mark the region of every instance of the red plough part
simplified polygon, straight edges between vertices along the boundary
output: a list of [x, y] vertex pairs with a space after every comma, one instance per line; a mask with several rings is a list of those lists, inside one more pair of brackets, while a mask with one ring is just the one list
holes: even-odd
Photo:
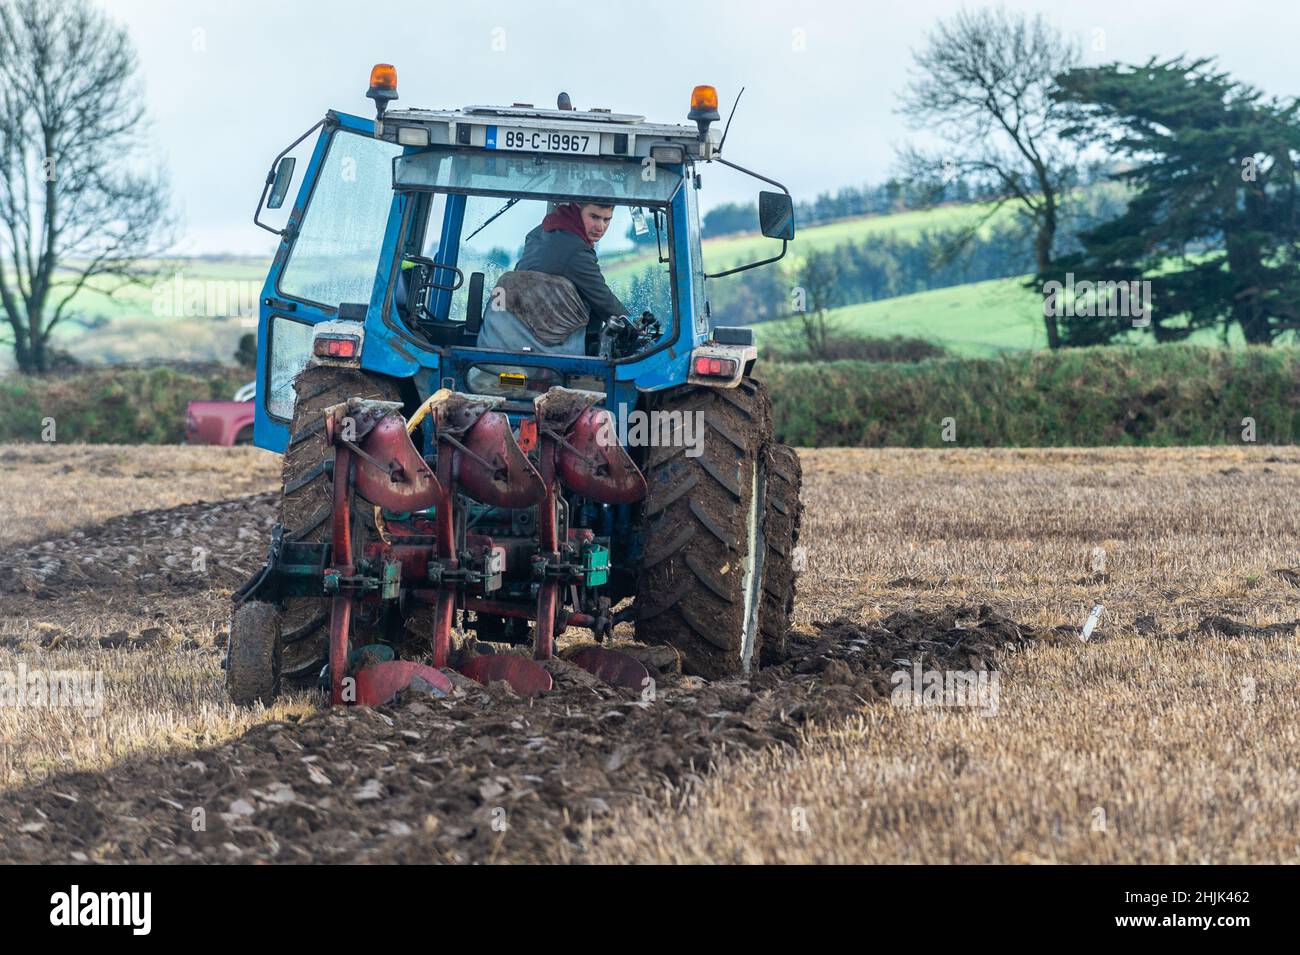
[[553, 689], [553, 682], [550, 673], [535, 662], [517, 654], [505, 653], [501, 654], [484, 654], [474, 657], [459, 667], [461, 673], [486, 686], [495, 681], [506, 681], [519, 696], [532, 696]]
[[402, 692], [409, 689], [415, 689], [436, 697], [442, 697], [451, 693], [454, 684], [441, 670], [417, 662], [404, 660], [391, 660], [367, 665], [356, 671], [356, 703], [365, 706], [379, 706], [389, 702]]
[[624, 652], [598, 646], [587, 646], [578, 650], [568, 658], [570, 662], [591, 673], [603, 682], [640, 692], [650, 685], [651, 678], [644, 664]]
[[[544, 495], [542, 480], [515, 440], [507, 416], [491, 409], [504, 402], [504, 398], [467, 395], [443, 390], [426, 402], [435, 424], [438, 446], [438, 474], [443, 492], [437, 503], [436, 555], [441, 566], [432, 637], [434, 664], [441, 667], [449, 663], [451, 626], [457, 598], [467, 579], [459, 567], [456, 546], [464, 517], [456, 502], [457, 488], [478, 502], [498, 507], [521, 508], [536, 505]], [[486, 655], [474, 658], [460, 668], [462, 672], [485, 685], [495, 679], [507, 681], [520, 695], [534, 695], [552, 687], [551, 675], [541, 667], [515, 655]]]
[[325, 570], [325, 588], [333, 592], [329, 648], [330, 696], [332, 704], [351, 702], [373, 706], [385, 703], [418, 680], [427, 691], [442, 696], [452, 689], [449, 679], [437, 669], [409, 661], [382, 661], [362, 666], [352, 678], [355, 686], [347, 687], [350, 627], [357, 582], [352, 545], [349, 499], [354, 485], [378, 505], [395, 509], [429, 507], [440, 493], [437, 478], [415, 449], [405, 431], [399, 404], [354, 399], [326, 410], [326, 437], [335, 447], [332, 517], [332, 566]]
[[[534, 400], [541, 477], [545, 493], [538, 511], [539, 554], [537, 570], [542, 578], [537, 601], [534, 658], [545, 661], [553, 656], [555, 637], [566, 625], [556, 626], [563, 562], [559, 553], [558, 524], [557, 471], [564, 485], [597, 502], [611, 504], [631, 503], [642, 499], [648, 491], [644, 477], [616, 439], [610, 412], [593, 406], [604, 397], [598, 393], [555, 387]], [[573, 662], [604, 680], [601, 672], [637, 680], [632, 689], [641, 689], [650, 679], [642, 664], [626, 654], [602, 648], [592, 648], [600, 653], [574, 656]], [[626, 685], [617, 680], [606, 681]]]
[[[534, 661], [513, 653], [479, 655], [461, 663], [460, 672], [484, 684], [503, 679], [520, 695], [529, 696], [552, 689], [552, 675], [538, 662], [553, 658], [556, 636], [570, 625], [590, 627], [602, 640], [613, 626], [608, 609], [593, 614], [563, 611], [559, 594], [576, 579], [572, 545], [562, 549], [558, 534], [561, 486], [600, 504], [627, 504], [646, 495], [645, 479], [616, 439], [609, 411], [595, 407], [603, 395], [556, 387], [536, 399], [529, 437], [536, 441], [537, 468], [519, 446], [506, 415], [494, 409], [506, 399], [440, 390], [407, 423], [398, 403], [354, 399], [326, 411], [326, 436], [335, 447], [331, 565], [325, 569], [324, 587], [331, 595], [329, 676], [331, 702], [382, 705], [409, 687], [438, 696], [450, 692], [453, 684], [441, 670], [451, 665], [451, 630], [456, 609], [535, 620]], [[485, 578], [494, 550], [492, 539], [468, 530], [463, 497], [500, 509], [536, 508], [539, 551], [533, 558], [533, 577], [538, 581], [536, 607], [492, 599]], [[432, 605], [431, 667], [410, 661], [361, 659], [349, 670], [350, 639], [355, 601], [377, 592], [382, 599], [404, 598]], [[646, 667], [630, 655], [602, 647], [585, 647], [571, 661], [609, 683], [639, 691], [651, 682]], [[367, 547], [360, 573], [353, 550], [350, 503], [354, 489], [379, 508], [411, 517], [388, 526], [380, 542]], [[437, 442], [436, 473], [421, 456], [409, 436], [426, 416], [431, 417]], [[427, 581], [426, 585], [401, 587], [399, 581]], [[485, 597], [466, 591], [481, 587]]]

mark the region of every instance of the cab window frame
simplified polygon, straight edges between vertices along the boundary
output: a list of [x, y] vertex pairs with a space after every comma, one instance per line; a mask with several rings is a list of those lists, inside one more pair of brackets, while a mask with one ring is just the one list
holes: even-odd
[[[393, 193], [404, 205], [397, 247], [399, 251], [391, 264], [380, 316], [387, 327], [399, 333], [402, 338], [433, 354], [446, 355], [453, 349], [490, 354], [528, 355], [525, 353], [507, 353], [472, 345], [439, 345], [426, 339], [395, 315], [395, 291], [402, 260], [402, 253], [418, 235], [420, 243], [427, 241], [428, 220], [435, 204], [432, 197], [425, 206], [424, 222], [416, 222], [422, 196], [481, 196], [505, 200], [516, 197], [516, 194], [477, 189], [442, 188], [438, 189], [407, 189]], [[683, 171], [682, 180], [666, 203], [614, 203], [630, 208], [634, 205], [663, 211], [666, 251], [668, 271], [669, 290], [672, 306], [671, 327], [654, 346], [639, 353], [615, 359], [600, 359], [598, 355], [565, 356], [619, 365], [641, 360], [673, 346], [680, 340], [682, 329], [682, 307], [679, 292], [679, 272], [675, 254], [676, 231], [672, 205], [691, 176]], [[583, 197], [539, 192], [519, 198], [563, 202], [581, 201]], [[454, 254], [449, 258], [435, 255], [435, 260], [444, 265], [457, 266], [460, 254], [461, 239], [458, 233], [457, 242], [448, 244]], [[459, 233], [464, 232], [462, 208], [454, 217], [459, 223]], [[438, 320], [452, 322], [456, 320], [437, 315]], [[445, 212], [444, 225], [453, 217]], [[445, 310], [450, 314], [450, 296]]]

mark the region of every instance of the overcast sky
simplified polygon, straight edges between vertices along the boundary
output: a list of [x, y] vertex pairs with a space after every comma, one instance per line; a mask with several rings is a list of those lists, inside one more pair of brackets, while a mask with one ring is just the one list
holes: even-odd
[[[914, 50], [935, 21], [961, 8], [948, 0], [804, 0], [782, 3], [743, 0], [542, 2], [506, 0], [483, 3], [315, 0], [108, 0], [103, 6], [130, 30], [140, 55], [153, 139], [170, 173], [188, 252], [267, 252], [276, 240], [252, 225], [251, 216], [270, 158], [331, 108], [371, 116], [372, 104], [364, 98], [370, 66], [380, 60], [397, 65], [401, 106], [449, 107], [519, 101], [551, 106], [559, 89], [569, 91], [577, 107], [608, 107], [665, 122], [684, 122], [692, 85], [715, 84], [725, 113], [741, 85], [748, 87], [726, 146], [729, 158], [783, 181], [799, 199], [842, 186], [878, 181], [890, 175], [895, 146], [911, 134], [894, 109]], [[1043, 12], [1082, 43], [1086, 62], [1141, 61], [1152, 55], [1216, 55], [1227, 71], [1274, 94], [1295, 96], [1300, 79], [1295, 49], [1300, 33], [1300, 4], [1292, 0], [1097, 0], [1062, 2], [1022, 0], [1006, 7]], [[752, 198], [754, 183], [729, 172], [705, 177], [704, 204]]]

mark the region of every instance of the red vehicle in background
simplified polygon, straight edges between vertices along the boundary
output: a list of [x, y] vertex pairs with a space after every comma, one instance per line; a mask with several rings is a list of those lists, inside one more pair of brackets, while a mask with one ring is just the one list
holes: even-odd
[[256, 386], [254, 381], [239, 388], [231, 400], [208, 400], [192, 401], [188, 404], [185, 443], [229, 446], [252, 444]]

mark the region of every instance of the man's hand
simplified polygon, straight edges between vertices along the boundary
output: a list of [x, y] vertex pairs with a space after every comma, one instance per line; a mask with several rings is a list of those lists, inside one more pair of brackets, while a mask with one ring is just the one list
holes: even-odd
[[599, 356], [607, 359], [624, 357], [636, 354], [652, 345], [662, 335], [662, 328], [657, 318], [650, 311], [645, 311], [637, 321], [632, 321], [625, 315], [613, 316], [601, 330]]

